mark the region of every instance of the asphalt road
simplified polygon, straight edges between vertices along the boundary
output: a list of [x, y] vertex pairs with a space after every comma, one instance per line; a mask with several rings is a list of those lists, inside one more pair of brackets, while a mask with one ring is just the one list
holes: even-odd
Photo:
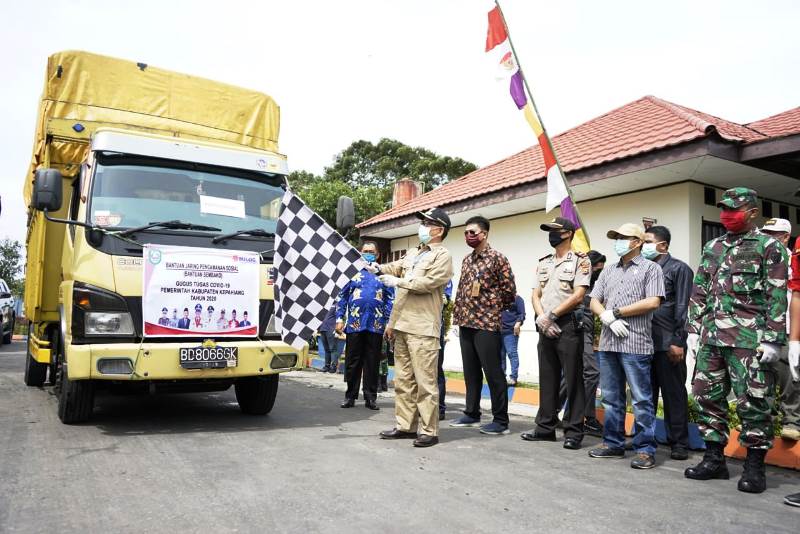
[[379, 441], [376, 433], [393, 425], [391, 396], [379, 398], [380, 412], [367, 411], [360, 402], [354, 409], [339, 409], [341, 378], [309, 372], [282, 377], [275, 409], [266, 418], [240, 415], [233, 393], [150, 396], [99, 396], [92, 422], [77, 426], [63, 426], [56, 416], [56, 400], [49, 389], [27, 388], [22, 383], [23, 345], [0, 346], [0, 531], [5, 532], [388, 532], [541, 532], [545, 531], [642, 532], [799, 532], [800, 510], [782, 504], [784, 494], [800, 491], [800, 473], [770, 468], [767, 493], [747, 496], [734, 488], [742, 465], [733, 461], [731, 481], [696, 482], [683, 479], [686, 462], [671, 461], [660, 449], [657, 469], [634, 471], [626, 461], [589, 459], [585, 450], [599, 440], [587, 437], [583, 451], [565, 451], [559, 443], [533, 444], [519, 440], [518, 432], [531, 427], [531, 418], [512, 418], [512, 435], [500, 437], [483, 436], [474, 429], [443, 428], [439, 446], [415, 450], [409, 441]]

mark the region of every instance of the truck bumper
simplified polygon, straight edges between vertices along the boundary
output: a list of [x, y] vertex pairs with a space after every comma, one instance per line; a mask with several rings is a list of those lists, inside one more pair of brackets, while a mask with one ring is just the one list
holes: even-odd
[[[231, 378], [274, 374], [303, 368], [308, 354], [308, 347], [298, 350], [280, 341], [219, 342], [220, 346], [238, 346], [238, 359], [237, 366], [218, 369], [183, 369], [180, 364], [179, 349], [183, 347], [196, 347], [199, 343], [164, 343], [67, 345], [67, 372], [70, 380], [92, 379], [103, 380], [163, 380]], [[129, 367], [132, 372], [109, 373], [105, 364], [106, 372], [100, 372], [99, 361], [107, 364], [108, 360], [123, 360], [122, 365], [113, 366], [119, 370]], [[128, 360], [129, 366], [123, 363]]]

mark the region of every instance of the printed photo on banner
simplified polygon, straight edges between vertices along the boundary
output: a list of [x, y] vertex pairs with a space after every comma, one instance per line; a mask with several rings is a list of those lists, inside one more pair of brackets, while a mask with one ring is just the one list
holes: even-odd
[[143, 290], [143, 329], [145, 336], [157, 337], [192, 336], [256, 336], [258, 332], [259, 282], [259, 255], [253, 252], [156, 245], [146, 245], [144, 249]]

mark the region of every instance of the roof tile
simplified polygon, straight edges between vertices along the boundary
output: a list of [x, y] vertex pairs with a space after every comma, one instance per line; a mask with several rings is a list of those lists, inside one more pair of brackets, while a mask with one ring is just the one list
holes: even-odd
[[800, 106], [781, 113], [748, 124], [747, 126], [771, 137], [781, 137], [800, 133]]
[[[769, 138], [751, 125], [741, 125], [650, 96], [645, 96], [553, 137], [554, 148], [564, 171], [570, 172], [702, 138], [715, 131], [726, 140], [745, 143]], [[543, 179], [545, 170], [540, 148], [537, 145], [443, 185], [407, 202], [393, 208], [357, 225], [362, 227], [402, 217], [427, 208], [446, 205], [514, 186]], [[796, 109], [797, 115], [790, 119], [777, 121], [776, 124], [800, 125], [800, 112]]]

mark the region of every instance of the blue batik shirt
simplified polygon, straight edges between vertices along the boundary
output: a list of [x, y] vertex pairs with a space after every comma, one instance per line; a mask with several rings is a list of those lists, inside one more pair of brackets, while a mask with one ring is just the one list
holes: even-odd
[[345, 333], [351, 333], [368, 331], [374, 333], [383, 334], [392, 310], [394, 295], [394, 289], [385, 286], [378, 280], [377, 276], [362, 268], [344, 287], [339, 294], [338, 298], [336, 319], [345, 323]]

